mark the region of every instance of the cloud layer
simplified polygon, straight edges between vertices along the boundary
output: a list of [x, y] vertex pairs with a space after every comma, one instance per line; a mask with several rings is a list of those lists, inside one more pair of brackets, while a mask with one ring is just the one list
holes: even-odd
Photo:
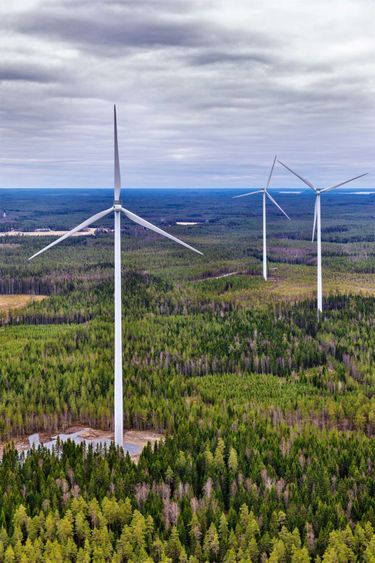
[[[235, 0], [158, 0], [80, 0], [15, 0], [8, 6], [0, 6], [0, 187], [59, 186], [107, 187], [112, 185], [112, 104], [118, 105], [120, 147], [123, 182], [131, 187], [253, 187], [265, 182], [274, 153], [313, 181], [324, 185], [367, 170], [371, 175], [357, 184], [374, 186], [375, 104], [375, 41], [372, 27], [375, 20], [375, 5], [371, 0], [316, 0], [313, 4], [294, 0]], [[297, 186], [298, 182], [279, 169], [275, 173], [274, 186]]]

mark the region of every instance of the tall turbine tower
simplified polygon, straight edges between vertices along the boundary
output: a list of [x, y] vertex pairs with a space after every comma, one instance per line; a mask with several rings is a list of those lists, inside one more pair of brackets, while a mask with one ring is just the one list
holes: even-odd
[[275, 200], [269, 193], [268, 190], [271, 180], [273, 171], [277, 157], [275, 156], [270, 172], [267, 183], [265, 187], [259, 190], [252, 192], [239, 195], [233, 197], [233, 199], [238, 198], [244, 197], [260, 193], [262, 193], [263, 201], [263, 276], [266, 282], [268, 277], [267, 260], [267, 245], [266, 222], [266, 206], [267, 198], [285, 215], [288, 220], [290, 220], [289, 216], [287, 215]]
[[122, 311], [121, 288], [121, 214], [123, 213], [128, 219], [169, 239], [201, 255], [202, 253], [186, 243], [157, 227], [123, 207], [120, 199], [121, 191], [121, 182], [118, 145], [116, 110], [116, 106], [114, 106], [114, 202], [112, 207], [96, 214], [86, 220], [32, 256], [29, 260], [32, 259], [81, 230], [112, 213], [114, 213], [114, 294], [115, 330], [114, 357], [114, 437], [116, 445], [123, 447], [123, 388], [122, 365]]
[[278, 161], [282, 166], [288, 170], [306, 184], [309, 188], [313, 190], [315, 194], [315, 200], [314, 219], [312, 237], [312, 241], [314, 241], [315, 231], [317, 234], [317, 307], [318, 317], [322, 312], [323, 308], [322, 297], [322, 261], [321, 238], [321, 194], [335, 189], [343, 185], [367, 175], [367, 173], [360, 175], [340, 183], [324, 188], [318, 188], [309, 181], [294, 171], [282, 162]]

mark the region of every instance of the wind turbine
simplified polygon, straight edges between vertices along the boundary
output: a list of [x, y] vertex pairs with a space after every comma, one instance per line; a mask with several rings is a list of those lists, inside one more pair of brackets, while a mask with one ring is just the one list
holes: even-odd
[[315, 194], [315, 199], [314, 218], [312, 236], [312, 241], [313, 243], [316, 231], [317, 235], [317, 307], [318, 317], [322, 312], [323, 308], [322, 299], [322, 260], [321, 237], [321, 194], [335, 189], [343, 185], [367, 175], [367, 173], [360, 175], [340, 183], [324, 188], [318, 188], [309, 181], [294, 171], [282, 162], [278, 161], [281, 165], [297, 177], [309, 187]]
[[115, 323], [114, 364], [114, 437], [116, 445], [123, 447], [123, 388], [122, 365], [122, 312], [121, 289], [121, 214], [124, 214], [128, 219], [169, 239], [201, 255], [202, 253], [186, 243], [157, 227], [123, 207], [120, 199], [121, 189], [121, 182], [119, 158], [117, 128], [116, 107], [114, 105], [114, 201], [113, 206], [92, 216], [29, 258], [31, 260], [42, 253], [78, 232], [110, 214], [114, 212], [114, 301]]
[[238, 198], [249, 196], [261, 193], [263, 197], [263, 276], [266, 282], [268, 277], [267, 264], [267, 246], [266, 223], [266, 206], [267, 198], [283, 213], [288, 220], [290, 220], [290, 218], [270, 194], [268, 190], [271, 180], [273, 171], [275, 164], [277, 156], [275, 156], [270, 172], [267, 183], [265, 187], [259, 190], [252, 192], [239, 195], [233, 197], [233, 199]]

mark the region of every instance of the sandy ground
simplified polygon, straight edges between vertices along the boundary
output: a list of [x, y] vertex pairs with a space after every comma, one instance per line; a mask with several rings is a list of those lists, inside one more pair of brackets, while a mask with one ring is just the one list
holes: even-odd
[[[55, 237], [62, 236], [69, 231], [62, 231], [52, 230], [50, 231], [24, 231], [26, 232], [20, 231], [14, 231], [0, 232], [0, 237], [13, 236], [21, 236], [44, 237]], [[96, 234], [96, 228], [90, 228], [73, 234], [72, 236], [92, 236]]]
[[[78, 425], [70, 427], [63, 431], [55, 433], [39, 432], [40, 443], [45, 444], [50, 443], [56, 436], [61, 434], [65, 436], [69, 435], [76, 436], [78, 432], [80, 437], [87, 443], [91, 442], [95, 444], [99, 441], [106, 442], [113, 440], [113, 432]], [[145, 446], [149, 443], [153, 444], [163, 439], [163, 435], [150, 431], [129, 430], [124, 433], [124, 441], [125, 445], [133, 446], [137, 448], [137, 453], [130, 454], [133, 461], [138, 461], [141, 452]], [[29, 435], [25, 437], [11, 440], [19, 452], [25, 452], [30, 449]], [[4, 451], [5, 442], [0, 442], [0, 459]]]
[[32, 302], [36, 301], [40, 301], [46, 298], [46, 296], [42, 295], [17, 294], [15, 295], [0, 295], [0, 311], [8, 311], [23, 307]]

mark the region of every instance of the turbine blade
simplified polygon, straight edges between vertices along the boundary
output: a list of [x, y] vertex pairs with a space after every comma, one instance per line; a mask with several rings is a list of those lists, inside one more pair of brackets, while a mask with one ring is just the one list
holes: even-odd
[[294, 171], [282, 162], [279, 159], [278, 161], [282, 166], [288, 170], [302, 181], [308, 186], [315, 192], [315, 188], [313, 184], [309, 181]]
[[74, 228], [47, 246], [45, 247], [29, 258], [30, 261], [37, 256], [44, 252], [63, 241], [71, 236], [75, 233], [89, 226], [93, 223], [104, 217], [112, 212], [114, 208], [110, 208], [98, 213], [84, 221], [84, 222]]
[[121, 180], [119, 160], [118, 140], [117, 127], [117, 122], [116, 105], [114, 105], [114, 189], [115, 201], [119, 201], [120, 197], [121, 187]]
[[256, 191], [247, 193], [231, 197], [234, 199], [249, 196], [254, 195], [259, 193], [263, 193], [263, 190], [258, 190]]
[[343, 185], [353, 181], [362, 177], [366, 176], [369, 173], [365, 173], [360, 175], [345, 181], [335, 185], [325, 188], [321, 190], [321, 193], [325, 192], [330, 191], [339, 187]]
[[275, 155], [274, 159], [270, 172], [266, 186], [265, 190], [267, 191], [269, 187], [271, 180], [273, 172], [277, 157], [277, 155]]
[[155, 226], [149, 222], [140, 217], [135, 214], [124, 208], [121, 208], [122, 212], [132, 221], [165, 237], [170, 239], [179, 244], [203, 256], [203, 253], [174, 236]]
[[313, 230], [312, 233], [312, 243], [314, 240], [316, 230], [317, 218], [317, 199], [315, 199], [314, 214]]
[[267, 197], [268, 197], [273, 204], [283, 213], [288, 220], [291, 220], [289, 216], [286, 213], [276, 201], [269, 193], [270, 192], [266, 192]]

